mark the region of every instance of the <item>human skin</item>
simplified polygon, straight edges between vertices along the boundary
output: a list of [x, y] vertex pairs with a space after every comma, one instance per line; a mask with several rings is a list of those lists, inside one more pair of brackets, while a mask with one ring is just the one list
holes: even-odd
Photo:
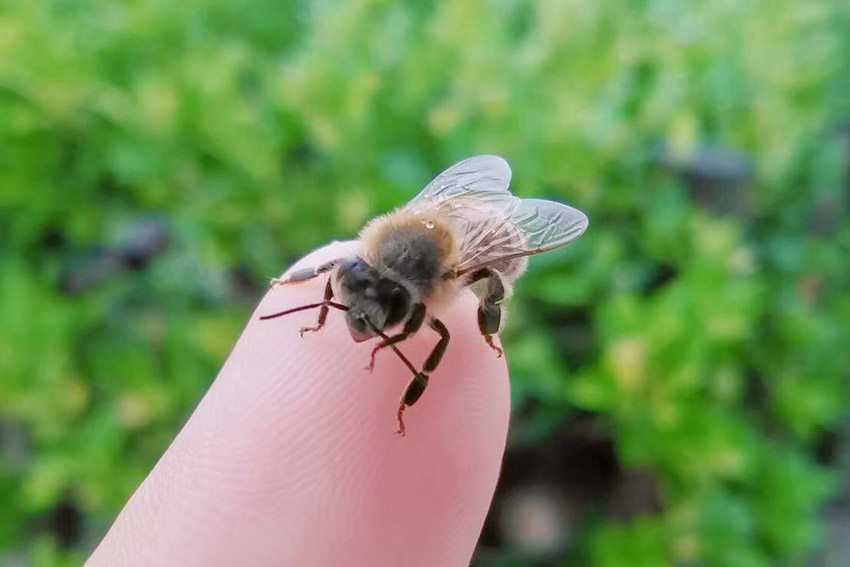
[[[181, 432], [127, 504], [86, 565], [90, 567], [157, 566], [233, 566], [468, 566], [496, 486], [507, 435], [510, 400], [506, 362], [486, 345], [476, 325], [476, 299], [467, 291], [437, 315], [451, 331], [451, 342], [420, 401], [405, 412], [406, 437], [396, 436], [398, 400], [412, 375], [389, 348], [379, 352], [373, 373], [365, 369], [376, 340], [355, 344], [347, 332], [343, 313], [332, 309], [323, 330], [299, 337], [299, 327], [315, 325], [318, 309], [261, 322], [259, 316], [322, 300], [326, 275], [310, 281], [270, 289], [254, 312], [225, 365]], [[421, 364], [440, 337], [425, 327], [399, 346], [417, 366]], [[292, 269], [308, 267], [355, 252], [357, 243], [334, 243], [302, 259]]]

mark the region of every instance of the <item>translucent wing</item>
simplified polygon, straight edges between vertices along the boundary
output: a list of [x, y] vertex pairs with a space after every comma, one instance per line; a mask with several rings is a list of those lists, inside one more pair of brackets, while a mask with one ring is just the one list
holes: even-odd
[[514, 202], [498, 216], [491, 212], [489, 217], [469, 224], [463, 238], [461, 260], [456, 269], [459, 275], [474, 272], [485, 267], [492, 267], [509, 279], [515, 278], [524, 270], [527, 256], [542, 253], [565, 245], [577, 239], [586, 229], [589, 223], [586, 215], [576, 209], [556, 202], [536, 199], [520, 199], [514, 198]]
[[527, 256], [544, 252], [565, 245], [579, 237], [588, 227], [588, 218], [576, 209], [556, 202], [536, 199], [518, 199], [508, 191], [511, 175], [510, 167], [502, 158], [495, 156], [479, 156], [459, 162], [434, 179], [404, 208], [418, 214], [434, 214], [451, 222], [461, 237], [461, 257], [455, 268], [459, 276], [487, 267], [496, 268], [505, 278], [514, 279], [524, 270]]
[[450, 200], [460, 197], [485, 203], [502, 201], [513, 198], [508, 189], [512, 174], [508, 163], [499, 156], [483, 155], [466, 159], [452, 166], [434, 179], [413, 199], [404, 208], [417, 212], [436, 208]]

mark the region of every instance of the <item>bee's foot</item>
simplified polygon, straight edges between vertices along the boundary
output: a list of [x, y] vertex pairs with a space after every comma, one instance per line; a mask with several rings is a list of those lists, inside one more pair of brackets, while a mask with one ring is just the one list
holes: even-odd
[[369, 364], [364, 368], [370, 372], [370, 373], [373, 372], [375, 366], [376, 360], [376, 353], [378, 349], [375, 349], [372, 353]]
[[270, 288], [274, 289], [275, 288], [281, 285], [288, 283], [287, 280], [280, 278], [271, 278], [269, 284]]
[[399, 429], [395, 433], [403, 438], [405, 435], [405, 425], [403, 419], [403, 414], [405, 407], [403, 401], [399, 406], [397, 417], [399, 425]]
[[503, 351], [500, 347], [496, 346], [493, 342], [492, 336], [488, 335], [484, 337], [486, 342], [490, 347], [492, 349], [497, 352], [497, 357], [500, 358], [503, 356]]
[[310, 332], [315, 332], [321, 329], [322, 327], [320, 324], [319, 326], [311, 327], [302, 327], [299, 331], [300, 336], [303, 338], [305, 333]]

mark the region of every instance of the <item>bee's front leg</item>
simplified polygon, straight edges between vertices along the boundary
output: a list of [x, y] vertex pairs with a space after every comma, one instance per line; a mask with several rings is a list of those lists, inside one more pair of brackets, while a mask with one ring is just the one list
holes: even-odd
[[325, 324], [331, 302], [334, 296], [332, 285], [330, 279], [329, 279], [326, 284], [323, 302], [320, 308], [317, 324], [312, 327], [302, 327], [299, 332], [302, 338], [305, 332], [314, 332], [320, 330]]
[[426, 308], [424, 304], [418, 302], [413, 308], [401, 332], [395, 335], [387, 337], [383, 335], [385, 337], [372, 351], [369, 364], [366, 368], [371, 372], [374, 368], [376, 356], [379, 350], [398, 343], [406, 339], [410, 336], [418, 331], [424, 321], [426, 313]]
[[316, 308], [320, 308], [318, 321], [316, 327], [303, 327], [299, 330], [302, 337], [305, 332], [319, 330], [324, 326], [328, 312], [330, 307], [343, 311], [348, 311], [348, 306], [332, 301], [333, 295], [333, 291], [330, 279], [326, 285], [323, 302], [305, 305], [289, 309], [276, 313], [260, 316], [259, 320], [268, 320], [273, 319], [298, 312]]

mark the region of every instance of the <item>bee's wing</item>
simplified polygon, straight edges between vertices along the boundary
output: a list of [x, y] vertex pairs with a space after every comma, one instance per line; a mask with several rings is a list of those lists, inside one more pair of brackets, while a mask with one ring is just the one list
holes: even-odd
[[[490, 207], [468, 213], [469, 221], [460, 225], [465, 229], [461, 249], [461, 261], [457, 267], [458, 275], [474, 272], [485, 267], [493, 267], [506, 276], [518, 275], [524, 265], [522, 258], [554, 249], [574, 241], [585, 231], [589, 223], [587, 216], [575, 208], [552, 201], [536, 199], [520, 199], [513, 197], [511, 203], [504, 203], [500, 210]], [[454, 214], [462, 212], [458, 208]]]
[[416, 212], [422, 212], [439, 208], [449, 201], [461, 197], [475, 200], [482, 203], [507, 201], [513, 198], [508, 190], [512, 174], [508, 164], [501, 156], [483, 155], [466, 159], [452, 166], [436, 177], [403, 208]]
[[456, 269], [459, 276], [486, 267], [492, 267], [510, 279], [518, 275], [524, 266], [523, 258], [565, 245], [579, 237], [589, 225], [587, 217], [576, 209], [556, 202], [536, 199], [519, 199], [508, 191], [511, 178], [511, 169], [502, 157], [485, 155], [467, 159], [452, 166], [433, 180], [403, 208], [416, 213], [435, 213], [453, 223], [461, 238], [461, 257]]

